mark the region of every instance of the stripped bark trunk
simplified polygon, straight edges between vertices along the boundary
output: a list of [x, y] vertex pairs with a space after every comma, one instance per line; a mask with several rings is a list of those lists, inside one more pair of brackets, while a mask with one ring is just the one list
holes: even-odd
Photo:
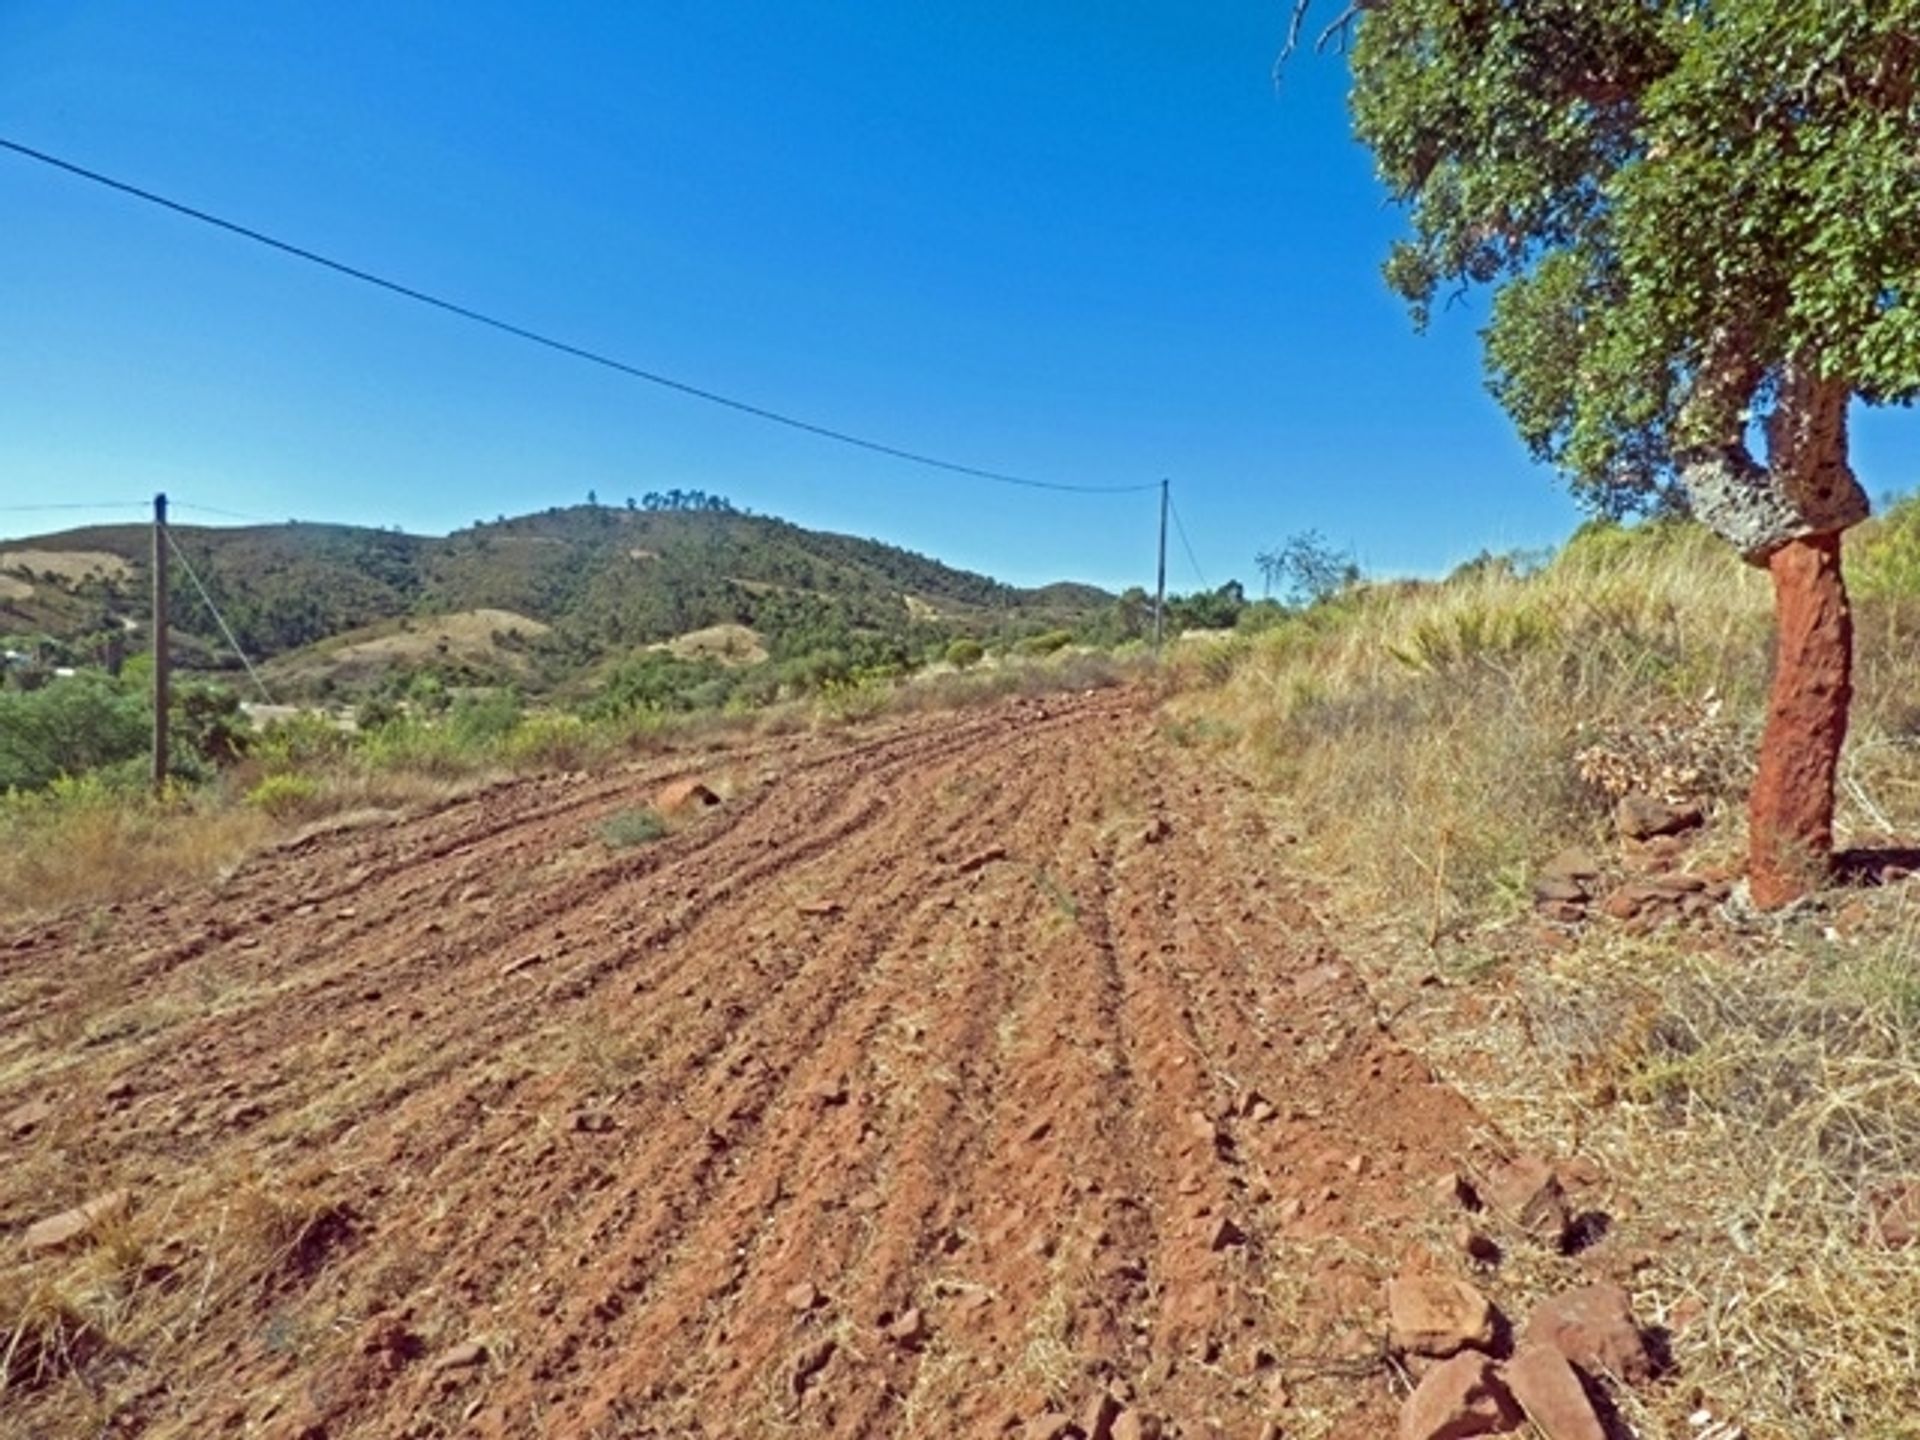
[[1828, 533], [1790, 541], [1768, 557], [1776, 598], [1777, 655], [1758, 773], [1749, 798], [1749, 885], [1752, 901], [1762, 909], [1779, 908], [1807, 895], [1828, 880], [1832, 863], [1836, 781], [1851, 703], [1852, 623], [1842, 571], [1840, 534]]
[[1779, 908], [1808, 894], [1826, 880], [1832, 865], [1835, 789], [1851, 699], [1852, 624], [1841, 567], [1841, 533], [1867, 515], [1867, 501], [1848, 464], [1847, 386], [1820, 378], [1811, 364], [1788, 364], [1781, 372], [1768, 428], [1768, 465], [1758, 465], [1745, 447], [1743, 414], [1735, 399], [1753, 388], [1754, 372], [1730, 363], [1707, 369], [1696, 397], [1703, 438], [1683, 459], [1682, 476], [1701, 519], [1773, 576], [1778, 640], [1775, 667], [1756, 780], [1749, 801], [1749, 882], [1752, 899], [1760, 908]]

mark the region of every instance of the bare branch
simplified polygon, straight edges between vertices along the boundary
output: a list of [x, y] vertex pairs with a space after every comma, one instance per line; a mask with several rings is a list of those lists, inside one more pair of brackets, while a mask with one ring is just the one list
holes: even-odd
[[[1344, 44], [1347, 31], [1363, 12], [1382, 8], [1387, 0], [1350, 0], [1330, 24], [1321, 30], [1314, 43], [1315, 53], [1322, 52], [1337, 36]], [[1277, 85], [1288, 61], [1298, 49], [1307, 17], [1315, 0], [1293, 0], [1286, 39], [1274, 66], [1274, 78]]]

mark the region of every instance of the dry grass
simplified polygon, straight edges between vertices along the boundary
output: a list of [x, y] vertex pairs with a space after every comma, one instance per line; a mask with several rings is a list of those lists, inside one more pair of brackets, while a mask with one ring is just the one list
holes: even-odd
[[231, 868], [270, 837], [274, 825], [263, 813], [233, 806], [214, 796], [157, 803], [95, 787], [70, 787], [52, 795], [0, 801], [0, 914], [20, 914], [116, 901], [207, 878]]
[[[1632, 1285], [1643, 1320], [1672, 1330], [1677, 1379], [1619, 1398], [1639, 1436], [1695, 1435], [1688, 1416], [1703, 1407], [1755, 1440], [1920, 1435], [1920, 1260], [1869, 1238], [1865, 1211], [1876, 1190], [1920, 1176], [1920, 897], [1899, 889], [1836, 896], [1784, 922], [1725, 914], [1707, 929], [1636, 937], [1600, 921], [1555, 948], [1535, 938], [1529, 890], [1534, 868], [1570, 842], [1608, 851], [1610, 799], [1625, 788], [1684, 791], [1709, 801], [1715, 820], [1701, 854], [1730, 859], [1742, 846], [1742, 798], [1762, 714], [1770, 632], [1767, 583], [1697, 532], [1588, 535], [1533, 574], [1490, 565], [1441, 584], [1376, 587], [1260, 637], [1240, 637], [1181, 660], [1189, 677], [1215, 686], [1172, 703], [1172, 738], [1212, 750], [1272, 786], [1283, 819], [1302, 839], [1298, 862], [1326, 879], [1383, 1009], [1509, 1137], [1550, 1152], [1598, 1159], [1619, 1232], [1599, 1254], [1645, 1251]], [[1859, 607], [1859, 696], [1842, 789], [1842, 840], [1920, 834], [1920, 655], [1911, 644], [1913, 604], [1901, 587], [1867, 583]], [[1510, 1261], [1500, 1287], [1527, 1294], [1571, 1281], [1580, 1262], [1556, 1257]], [[1855, 544], [1871, 562], [1885, 532]]]

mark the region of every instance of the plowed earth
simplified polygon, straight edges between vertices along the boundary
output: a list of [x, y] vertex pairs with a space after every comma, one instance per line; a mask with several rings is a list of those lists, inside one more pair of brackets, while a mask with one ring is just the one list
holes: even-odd
[[[1394, 1423], [1377, 1286], [1411, 1244], [1477, 1117], [1380, 1026], [1359, 982], [1327, 942], [1254, 795], [1161, 738], [1146, 700], [1110, 693], [882, 724], [861, 735], [762, 741], [690, 762], [498, 786], [423, 815], [283, 846], [210, 889], [0, 935], [0, 1114], [42, 1119], [0, 1139], [0, 1281], [79, 1295], [89, 1328], [11, 1357], [0, 1432], [202, 1436], [991, 1435], [1081, 1414], [1114, 1381], [1168, 1434], [1380, 1436]], [[613, 850], [599, 826], [696, 772], [730, 798], [649, 845]], [[21, 1237], [33, 1221], [116, 1187], [131, 1192], [131, 1218], [83, 1252], [28, 1254]]]

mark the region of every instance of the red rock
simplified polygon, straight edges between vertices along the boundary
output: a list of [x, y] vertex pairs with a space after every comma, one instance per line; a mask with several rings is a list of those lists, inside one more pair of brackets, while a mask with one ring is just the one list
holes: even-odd
[[1465, 1352], [1439, 1364], [1426, 1375], [1404, 1405], [1399, 1424], [1399, 1440], [1467, 1440], [1471, 1437], [1508, 1432], [1517, 1428], [1523, 1418], [1515, 1400], [1498, 1377], [1489, 1358], [1476, 1352]]
[[1112, 1440], [1155, 1440], [1160, 1433], [1157, 1423], [1136, 1410], [1124, 1410], [1115, 1420], [1111, 1432]]
[[794, 1395], [802, 1395], [817, 1376], [831, 1360], [837, 1348], [836, 1341], [825, 1339], [802, 1350], [795, 1358], [790, 1375], [790, 1385]]
[[1565, 1194], [1552, 1164], [1542, 1157], [1529, 1154], [1493, 1167], [1480, 1187], [1485, 1199], [1506, 1219], [1545, 1243], [1558, 1244], [1569, 1226], [1571, 1217]]
[[890, 1323], [886, 1328], [887, 1337], [904, 1346], [913, 1347], [924, 1341], [928, 1333], [924, 1316], [918, 1307], [910, 1307]]
[[784, 1295], [785, 1302], [790, 1309], [800, 1312], [810, 1311], [818, 1302], [820, 1297], [816, 1288], [810, 1283], [803, 1281], [789, 1288]]
[[1542, 1302], [1530, 1316], [1525, 1333], [1526, 1341], [1551, 1346], [1569, 1361], [1592, 1373], [1614, 1376], [1630, 1382], [1648, 1379], [1656, 1368], [1643, 1335], [1632, 1317], [1630, 1298], [1618, 1285], [1598, 1283], [1576, 1288]]
[[1484, 1349], [1493, 1343], [1496, 1320], [1492, 1306], [1478, 1289], [1466, 1281], [1446, 1276], [1403, 1273], [1387, 1283], [1390, 1340], [1397, 1349], [1437, 1357], [1448, 1357], [1468, 1347]]
[[1749, 796], [1749, 884], [1754, 905], [1773, 910], [1801, 898], [1826, 881], [1831, 865], [1837, 767], [1847, 729], [1852, 690], [1852, 619], [1841, 571], [1841, 536], [1834, 532], [1788, 541], [1768, 556], [1776, 603], [1776, 662], [1756, 778]]
[[1024, 1431], [1025, 1440], [1060, 1440], [1069, 1435], [1073, 1427], [1071, 1422], [1064, 1414], [1048, 1413], [1036, 1417], [1028, 1423]]
[[688, 809], [705, 809], [721, 804], [720, 796], [696, 778], [684, 778], [667, 785], [657, 792], [653, 801], [653, 808], [661, 814], [670, 816]]
[[104, 1222], [124, 1217], [132, 1207], [129, 1191], [119, 1189], [97, 1196], [74, 1208], [39, 1221], [28, 1229], [24, 1238], [25, 1248], [35, 1251], [48, 1251], [60, 1249], [88, 1237]]
[[1606, 1440], [1606, 1432], [1578, 1376], [1565, 1357], [1554, 1347], [1532, 1342], [1522, 1347], [1514, 1359], [1502, 1368], [1502, 1377], [1530, 1420], [1548, 1440]]
[[1218, 1251], [1244, 1244], [1247, 1238], [1243, 1230], [1229, 1217], [1223, 1216], [1208, 1229], [1208, 1249]]
[[487, 1357], [487, 1350], [484, 1344], [478, 1341], [466, 1341], [447, 1350], [435, 1359], [431, 1368], [436, 1371], [446, 1371], [473, 1367], [482, 1363]]
[[1586, 901], [1591, 893], [1585, 883], [1567, 878], [1543, 873], [1535, 878], [1532, 888], [1533, 897], [1537, 904], [1576, 903]]
[[1586, 886], [1599, 879], [1602, 871], [1598, 861], [1587, 851], [1578, 847], [1569, 847], [1562, 850], [1540, 868], [1539, 874], [1543, 877], [1572, 882]]
[[1113, 1395], [1102, 1390], [1090, 1400], [1083, 1414], [1080, 1428], [1087, 1440], [1112, 1440], [1114, 1422], [1121, 1414], [1121, 1405]]
[[1704, 821], [1702, 810], [1697, 804], [1672, 805], [1642, 794], [1628, 794], [1617, 803], [1615, 814], [1616, 827], [1625, 838], [1637, 841], [1648, 841], [1661, 837], [1674, 836], [1699, 827]]

